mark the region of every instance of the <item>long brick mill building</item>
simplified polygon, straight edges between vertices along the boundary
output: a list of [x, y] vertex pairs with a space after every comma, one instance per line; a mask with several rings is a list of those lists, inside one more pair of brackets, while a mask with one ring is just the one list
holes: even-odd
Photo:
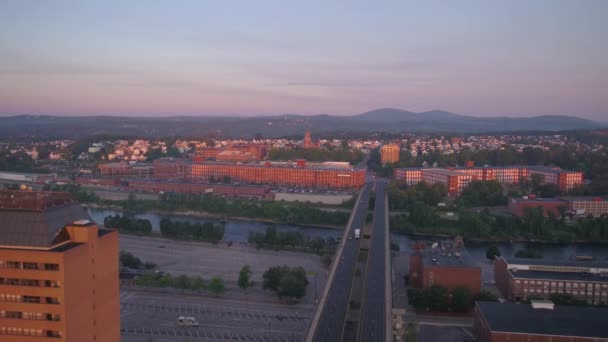
[[120, 341], [120, 320], [118, 269], [118, 235], [116, 231], [99, 227], [89, 221], [86, 212], [67, 193], [0, 191], [0, 318], [0, 341], [20, 342], [51, 341], [90, 341], [111, 342]]
[[517, 258], [507, 258], [499, 255], [494, 262], [496, 286], [505, 298], [511, 301], [522, 302], [532, 298], [548, 299], [552, 293], [570, 294], [591, 304], [608, 304], [608, 262], [566, 260], [558, 261]]
[[531, 305], [524, 304], [489, 302], [476, 302], [474, 328], [475, 340], [479, 342], [608, 342], [608, 324], [605, 323], [608, 316], [608, 309], [604, 308], [573, 306], [556, 306], [546, 301], [532, 301]]
[[212, 177], [218, 179], [227, 176], [234, 181], [256, 184], [296, 186], [323, 188], [361, 188], [365, 182], [365, 169], [348, 169], [325, 167], [309, 167], [302, 161], [295, 165], [275, 165], [268, 162], [261, 164], [238, 164], [214, 162], [199, 162], [187, 159], [164, 158], [154, 161], [154, 179], [177, 179], [205, 181]]
[[486, 181], [495, 180], [503, 184], [517, 184], [525, 179], [530, 179], [534, 175], [540, 175], [543, 184], [555, 184], [562, 191], [567, 191], [583, 183], [583, 173], [576, 171], [568, 171], [557, 168], [538, 166], [506, 166], [494, 167], [490, 166], [478, 167], [472, 167], [452, 168], [405, 168], [395, 169], [393, 175], [396, 180], [402, 181], [409, 185], [412, 185], [422, 181], [429, 183], [443, 183], [448, 189], [448, 194], [454, 196], [459, 194], [471, 181], [476, 180]]

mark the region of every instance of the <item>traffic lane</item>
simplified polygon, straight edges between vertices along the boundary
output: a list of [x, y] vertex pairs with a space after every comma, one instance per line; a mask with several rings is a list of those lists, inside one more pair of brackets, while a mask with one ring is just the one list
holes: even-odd
[[[348, 239], [350, 236], [346, 240], [341, 258], [335, 261], [338, 262], [336, 273], [332, 282], [327, 301], [322, 313], [320, 322], [314, 337], [314, 341], [339, 341], [341, 330], [347, 309], [350, 292], [350, 288], [352, 284], [352, 276], [356, 263], [356, 256], [360, 240], [356, 239]], [[369, 203], [369, 187], [366, 187], [365, 192], [362, 196], [361, 200], [354, 214], [350, 229], [346, 234], [351, 234], [356, 229], [360, 229], [363, 225]]]
[[374, 215], [372, 239], [370, 254], [370, 258], [368, 262], [367, 282], [365, 294], [365, 302], [362, 315], [362, 324], [360, 341], [384, 341], [386, 332], [385, 329], [385, 295], [386, 291], [385, 272], [387, 266], [385, 263], [385, 243], [386, 231], [385, 208], [386, 203], [384, 193], [384, 184], [376, 184], [376, 199], [374, 211]]
[[344, 258], [337, 261], [339, 265], [332, 283], [328, 300], [324, 308], [319, 325], [315, 334], [315, 341], [338, 341], [340, 336], [342, 324], [346, 313], [350, 291], [352, 276], [356, 262], [356, 252], [358, 248], [358, 239], [347, 240], [343, 253]]

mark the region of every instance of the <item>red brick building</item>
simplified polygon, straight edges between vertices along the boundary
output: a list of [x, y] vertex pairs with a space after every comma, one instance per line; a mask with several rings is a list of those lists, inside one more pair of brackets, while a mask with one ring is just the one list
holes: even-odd
[[111, 187], [117, 187], [121, 185], [121, 181], [119, 178], [109, 177], [75, 177], [75, 184], [86, 185], [91, 185]]
[[464, 188], [472, 181], [473, 177], [468, 174], [457, 172], [445, 169], [434, 168], [432, 169], [422, 169], [422, 180], [428, 184], [441, 183], [445, 185], [448, 191], [448, 195], [455, 196], [461, 193]]
[[567, 201], [561, 199], [555, 198], [531, 198], [528, 197], [524, 198], [509, 198], [508, 203], [508, 211], [513, 215], [522, 218], [527, 208], [542, 208], [544, 216], [554, 215], [552, 216], [556, 217], [560, 217], [561, 215], [560, 210], [566, 209], [568, 205]]
[[380, 149], [381, 159], [381, 163], [384, 165], [388, 163], [395, 163], [399, 161], [400, 146], [396, 144], [385, 144], [387, 145], [383, 145]]
[[109, 163], [99, 164], [98, 167], [101, 177], [123, 177], [127, 176], [132, 177], [149, 177], [152, 175], [153, 169], [152, 165], [148, 164], [138, 164], [132, 165], [128, 163], [122, 162], [115, 163]]
[[268, 199], [273, 199], [274, 195], [269, 187], [259, 186], [254, 186], [222, 184], [212, 184], [191, 182], [173, 181], [131, 179], [128, 182], [128, 189], [131, 191], [156, 192], [169, 192], [193, 194], [210, 194], [231, 196], [240, 197], [252, 197]]
[[604, 308], [573, 306], [554, 306], [551, 302], [533, 301], [531, 305], [509, 303], [487, 302], [477, 302], [475, 309], [474, 334], [477, 342], [608, 342], [608, 324], [605, 323], [608, 316], [608, 309]]
[[418, 249], [410, 255], [410, 270], [409, 279], [412, 286], [418, 288], [426, 288], [435, 285], [439, 285], [447, 288], [451, 290], [459, 286], [467, 287], [474, 294], [478, 293], [481, 289], [481, 269], [474, 264], [463, 249], [455, 243], [450, 241], [434, 243], [430, 245], [419, 245]]
[[[561, 191], [567, 191], [582, 184], [583, 180], [583, 172], [567, 171], [557, 168], [530, 166], [506, 166], [504, 167], [486, 167], [442, 168], [414, 168], [396, 169], [394, 172], [394, 177], [401, 180], [406, 179], [407, 184], [414, 184], [420, 181], [424, 181], [428, 183], [440, 182], [448, 186], [450, 195], [457, 195], [471, 180], [479, 180], [484, 181], [495, 180], [503, 184], [519, 184], [521, 180], [528, 179], [535, 174], [541, 175], [543, 179], [543, 184], [556, 184]], [[416, 169], [421, 173], [419, 179]]]
[[[253, 160], [262, 160], [267, 152], [267, 146], [264, 144], [234, 144], [226, 147], [211, 147], [199, 149], [193, 158], [194, 162], [202, 162], [208, 160], [212, 160], [237, 162], [241, 162]], [[219, 155], [223, 153], [225, 155]]]
[[558, 168], [540, 167], [528, 167], [528, 173], [530, 178], [533, 175], [539, 175], [543, 177], [543, 184], [556, 184], [561, 191], [567, 191], [573, 188], [582, 184], [583, 180], [583, 172], [568, 171], [562, 170]]
[[394, 170], [394, 177], [396, 180], [405, 182], [408, 185], [413, 185], [419, 183], [422, 179], [422, 169], [418, 168], [402, 168]]
[[327, 188], [359, 188], [365, 184], [365, 169], [345, 169], [310, 167], [295, 167], [291, 165], [273, 165], [268, 162], [264, 165], [254, 164], [235, 164], [212, 162], [195, 162], [184, 159], [163, 158], [154, 161], [154, 177], [160, 179], [178, 179], [206, 181], [212, 177], [218, 179], [228, 176], [233, 181], [257, 184], [296, 186]]
[[562, 197], [560, 198], [567, 202], [569, 213], [575, 216], [586, 216], [590, 215], [594, 217], [598, 217], [602, 215], [608, 214], [608, 197]]
[[502, 256], [496, 258], [494, 264], [496, 285], [506, 299], [513, 301], [524, 301], [530, 298], [539, 298], [548, 299], [552, 293], [570, 294], [581, 300], [593, 304], [608, 303], [608, 267], [608, 263], [585, 261], [557, 261], [515, 258], [506, 258]]

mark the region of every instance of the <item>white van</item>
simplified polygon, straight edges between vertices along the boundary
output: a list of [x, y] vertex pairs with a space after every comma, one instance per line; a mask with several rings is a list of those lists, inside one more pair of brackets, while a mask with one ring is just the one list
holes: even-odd
[[189, 327], [193, 326], [194, 327], [198, 327], [199, 324], [195, 317], [178, 316], [178, 326], [185, 327]]

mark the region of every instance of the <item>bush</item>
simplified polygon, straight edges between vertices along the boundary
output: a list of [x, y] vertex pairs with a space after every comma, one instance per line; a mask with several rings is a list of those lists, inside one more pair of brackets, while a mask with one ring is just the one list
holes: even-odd
[[140, 235], [150, 235], [152, 231], [152, 225], [150, 221], [146, 219], [141, 219], [124, 215], [122, 216], [117, 214], [113, 216], [107, 216], [104, 220], [104, 227], [115, 228], [122, 232], [139, 234]]
[[308, 283], [305, 270], [301, 267], [277, 266], [273, 266], [263, 273], [263, 288], [274, 292], [281, 298], [300, 299], [305, 296]]

